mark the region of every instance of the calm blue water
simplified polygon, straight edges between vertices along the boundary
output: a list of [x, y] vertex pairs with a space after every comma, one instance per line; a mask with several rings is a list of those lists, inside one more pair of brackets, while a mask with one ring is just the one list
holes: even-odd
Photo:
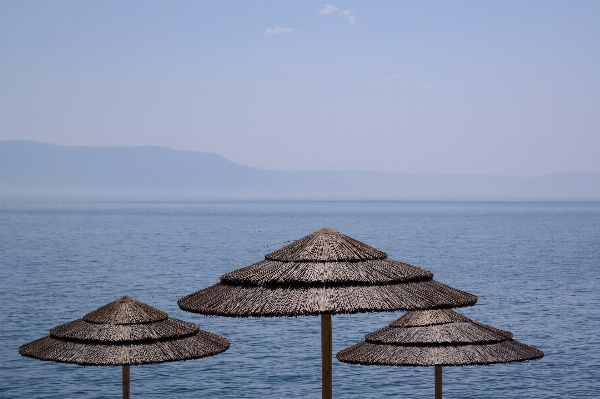
[[[47, 334], [51, 327], [70, 321], [127, 293], [174, 316], [197, 323], [205, 330], [226, 336], [232, 343], [229, 351], [215, 357], [179, 363], [132, 367], [132, 398], [320, 398], [320, 319], [316, 317], [258, 319], [235, 319], [199, 316], [178, 310], [176, 299], [217, 282], [219, 275], [263, 259], [264, 254], [327, 225], [387, 252], [392, 257], [433, 271], [437, 280], [480, 296], [478, 305], [460, 311], [478, 321], [512, 331], [516, 339], [545, 351], [545, 359], [532, 362], [489, 366], [448, 367], [444, 369], [444, 395], [448, 398], [591, 398], [600, 396], [600, 202], [452, 203], [430, 202], [112, 202], [2, 199], [0, 211], [0, 398], [114, 398], [120, 396], [120, 368], [64, 365], [20, 357], [18, 346]], [[433, 398], [433, 368], [408, 368], [353, 366], [334, 361], [334, 398]], [[386, 325], [402, 312], [333, 316], [333, 353], [362, 340], [366, 333]]]

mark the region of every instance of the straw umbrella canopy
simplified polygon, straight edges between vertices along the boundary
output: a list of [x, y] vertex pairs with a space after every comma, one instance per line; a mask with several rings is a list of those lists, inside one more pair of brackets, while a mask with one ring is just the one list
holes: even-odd
[[82, 318], [55, 327], [50, 330], [50, 335], [23, 345], [18, 349], [21, 355], [41, 360], [75, 364], [83, 366], [122, 366], [123, 388], [123, 399], [129, 399], [129, 365], [151, 364], [194, 359], [216, 355], [228, 349], [230, 344], [228, 340], [220, 336], [202, 330], [195, 324], [169, 317], [166, 313], [128, 296], [124, 296], [87, 314]]
[[234, 317], [260, 317], [321, 315], [322, 363], [322, 391], [324, 399], [330, 399], [332, 394], [331, 314], [458, 307], [475, 305], [478, 297], [432, 280], [433, 274], [426, 270], [387, 258], [387, 254], [328, 227], [325, 227], [265, 256], [264, 260], [221, 276], [219, 283], [184, 297], [177, 302], [182, 310], [203, 314]]
[[340, 351], [336, 356], [339, 361], [353, 364], [399, 366], [435, 366], [435, 399], [442, 399], [442, 366], [461, 366], [516, 362], [538, 359], [544, 356], [543, 352], [512, 339], [512, 333], [476, 322], [450, 309], [438, 310], [414, 311], [409, 312], [386, 327], [366, 335], [365, 341]]

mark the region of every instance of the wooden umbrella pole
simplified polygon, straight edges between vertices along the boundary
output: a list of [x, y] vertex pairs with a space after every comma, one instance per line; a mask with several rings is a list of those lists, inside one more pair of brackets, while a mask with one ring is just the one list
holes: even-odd
[[442, 399], [442, 366], [440, 365], [435, 365], [435, 399]]
[[321, 339], [322, 361], [322, 399], [332, 399], [332, 329], [331, 314], [321, 314]]
[[123, 399], [130, 399], [130, 365], [126, 364], [125, 363], [122, 367], [122, 381]]

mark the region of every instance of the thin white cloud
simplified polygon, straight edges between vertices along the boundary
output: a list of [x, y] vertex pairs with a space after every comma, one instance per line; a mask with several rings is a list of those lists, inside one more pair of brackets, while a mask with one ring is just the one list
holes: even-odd
[[319, 14], [326, 15], [327, 15], [338, 12], [339, 10], [338, 8], [333, 6], [329, 4], [327, 4], [320, 10]]
[[388, 77], [388, 81], [396, 81], [401, 79], [402, 78], [402, 74], [401, 73], [397, 73]]
[[354, 26], [356, 25], [356, 18], [349, 9], [345, 10], [341, 10], [333, 5], [327, 4], [319, 11], [319, 15], [329, 15], [336, 14], [340, 16], [346, 20], [350, 24]]
[[369, 86], [372, 87], [378, 84], [379, 80], [377, 79], [374, 80], [369, 83]]
[[346, 19], [351, 25], [356, 25], [356, 19], [354, 15], [352, 14], [351, 10], [344, 10], [340, 12], [340, 15]]
[[283, 27], [277, 26], [279, 27], [269, 27], [265, 28], [265, 34], [269, 36], [280, 34], [285, 34], [293, 32], [293, 28], [289, 27]]

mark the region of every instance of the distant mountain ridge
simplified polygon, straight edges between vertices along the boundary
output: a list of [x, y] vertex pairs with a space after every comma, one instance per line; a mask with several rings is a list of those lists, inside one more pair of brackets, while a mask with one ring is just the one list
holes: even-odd
[[217, 154], [177, 150], [160, 147], [72, 147], [27, 141], [0, 141], [0, 195], [63, 196], [83, 196], [144, 199], [267, 200], [522, 200], [549, 199], [600, 199], [600, 172], [584, 174], [557, 174], [533, 178], [523, 177], [465, 175], [441, 175], [433, 176], [357, 171], [269, 171], [236, 164]]

